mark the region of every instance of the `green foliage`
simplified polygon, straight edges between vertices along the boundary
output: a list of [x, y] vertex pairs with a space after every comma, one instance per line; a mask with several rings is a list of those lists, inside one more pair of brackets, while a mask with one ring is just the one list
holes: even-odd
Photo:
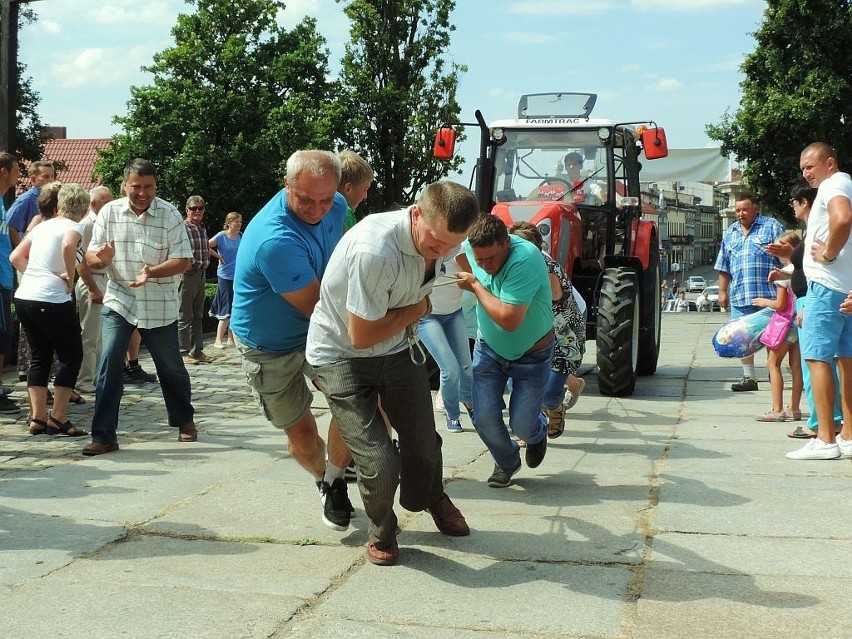
[[[38, 111], [40, 96], [32, 87], [32, 78], [26, 75], [27, 66], [19, 61], [17, 65], [16, 83], [17, 103], [16, 108], [14, 141], [20, 156], [27, 160], [33, 161], [41, 159], [43, 149], [43, 143], [41, 139], [42, 124]], [[18, 12], [18, 24], [19, 32], [23, 31], [23, 27], [36, 21], [36, 16], [32, 9], [25, 5], [19, 5]]]
[[340, 114], [347, 118], [344, 134], [340, 138], [343, 148], [350, 148], [361, 154], [372, 166], [376, 179], [365, 206], [370, 211], [386, 210], [394, 203], [411, 203], [424, 186], [460, 168], [461, 157], [445, 163], [433, 159], [431, 152], [434, 133], [441, 124], [458, 120], [460, 109], [456, 99], [459, 73], [466, 71], [466, 67], [446, 60], [445, 55], [454, 27], [448, 18], [456, 3], [451, 0], [336, 0], [345, 4], [345, 12], [351, 21], [350, 40], [343, 59], [340, 80]]
[[298, 148], [332, 148], [338, 133], [325, 101], [334, 88], [327, 78], [329, 72], [325, 40], [316, 32], [314, 20], [306, 18], [289, 32], [278, 25], [275, 18], [285, 3], [268, 0], [186, 0], [197, 8], [193, 14], [180, 14], [172, 31], [175, 45], [154, 56], [153, 65], [145, 69], [154, 74], [153, 85], [132, 88], [127, 115], [115, 118], [124, 131], [113, 137], [110, 148], [102, 152], [94, 172], [106, 184], [117, 190], [122, 179], [124, 166], [135, 157], [149, 158], [158, 168], [158, 195], [182, 209], [187, 196], [199, 193], [208, 203], [206, 222], [209, 229], [219, 229], [228, 211], [239, 211], [248, 219], [280, 188], [286, 158]]
[[798, 168], [800, 151], [811, 142], [824, 141], [834, 146], [840, 158], [841, 168], [852, 169], [852, 74], [852, 8], [850, 0], [767, 0], [763, 23], [754, 35], [757, 43], [755, 51], [745, 59], [742, 67], [745, 77], [741, 84], [742, 96], [740, 107], [734, 114], [725, 113], [718, 123], [707, 126], [708, 136], [722, 143], [722, 153], [733, 153], [745, 163], [744, 180], [756, 193], [766, 210], [788, 221], [793, 220], [787, 201], [790, 188], [801, 175]]

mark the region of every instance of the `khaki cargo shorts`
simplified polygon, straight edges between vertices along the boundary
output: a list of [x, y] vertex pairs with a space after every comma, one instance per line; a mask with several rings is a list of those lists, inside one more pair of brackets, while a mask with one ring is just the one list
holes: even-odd
[[266, 352], [253, 349], [239, 341], [235, 335], [235, 343], [241, 355], [242, 367], [253, 395], [267, 420], [278, 429], [285, 430], [298, 422], [310, 411], [313, 395], [304, 377], [314, 378], [313, 368], [306, 361], [304, 351], [283, 354]]

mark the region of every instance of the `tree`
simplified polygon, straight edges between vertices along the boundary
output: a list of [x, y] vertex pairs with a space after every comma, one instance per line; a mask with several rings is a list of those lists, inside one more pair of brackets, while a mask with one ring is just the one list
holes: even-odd
[[744, 180], [760, 199], [766, 209], [789, 221], [793, 220], [787, 201], [790, 188], [801, 175], [798, 168], [800, 151], [812, 141], [827, 141], [835, 147], [842, 162], [852, 169], [852, 106], [852, 9], [850, 0], [767, 0], [763, 23], [754, 35], [757, 43], [755, 51], [746, 58], [741, 68], [746, 78], [741, 82], [742, 96], [739, 110], [732, 116], [728, 111], [717, 124], [706, 126], [707, 133], [713, 139], [721, 141], [723, 154], [733, 153], [745, 163]]
[[347, 2], [344, 11], [351, 22], [350, 41], [346, 47], [340, 76], [341, 102], [348, 120], [341, 141], [343, 146], [359, 152], [374, 168], [376, 181], [366, 205], [369, 210], [386, 210], [396, 203], [411, 203], [424, 186], [458, 169], [462, 161], [460, 157], [448, 162], [439, 162], [431, 157], [433, 134], [442, 123], [458, 121], [460, 110], [456, 97], [458, 74], [467, 70], [465, 66], [447, 62], [444, 55], [454, 28], [448, 17], [455, 6], [454, 0], [353, 0]]
[[[16, 97], [15, 127], [14, 138], [17, 153], [26, 160], [35, 161], [40, 159], [43, 151], [42, 124], [38, 111], [40, 96], [32, 87], [32, 78], [26, 75], [27, 67], [18, 60], [17, 65], [17, 72], [13, 80], [15, 84], [14, 93]], [[18, 28], [19, 32], [26, 25], [34, 23], [37, 19], [36, 14], [26, 3], [18, 6]]]
[[329, 73], [324, 39], [316, 32], [314, 19], [305, 19], [288, 33], [275, 22], [285, 3], [271, 0], [186, 0], [198, 8], [193, 15], [180, 14], [172, 31], [176, 44], [155, 56], [153, 65], [145, 69], [155, 75], [151, 86], [132, 87], [127, 116], [114, 118], [125, 130], [114, 137], [94, 169], [104, 182], [116, 188], [121, 181], [124, 166], [135, 157], [149, 158], [158, 167], [158, 194], [181, 208], [188, 195], [199, 194], [209, 203], [207, 226], [216, 229], [231, 209], [251, 217], [280, 186], [287, 156], [301, 147], [332, 148], [337, 133], [325, 101], [334, 88], [327, 79]]

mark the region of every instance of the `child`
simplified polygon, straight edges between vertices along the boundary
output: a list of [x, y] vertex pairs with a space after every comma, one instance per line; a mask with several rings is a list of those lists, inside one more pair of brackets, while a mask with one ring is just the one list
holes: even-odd
[[[758, 422], [778, 422], [791, 421], [801, 418], [800, 403], [803, 390], [803, 382], [797, 330], [795, 323], [791, 326], [785, 341], [776, 349], [768, 349], [767, 362], [770, 378], [773, 408], [762, 415], [755, 417]], [[756, 298], [752, 301], [752, 305], [771, 308], [777, 311], [785, 308], [792, 292], [789, 287], [789, 280], [780, 280], [775, 282], [777, 287], [777, 299]], [[792, 382], [790, 411], [784, 410], [783, 396], [784, 382], [781, 370], [781, 365], [788, 352]], [[779, 237], [778, 242], [784, 242], [795, 248], [801, 241], [800, 231], [787, 231]]]

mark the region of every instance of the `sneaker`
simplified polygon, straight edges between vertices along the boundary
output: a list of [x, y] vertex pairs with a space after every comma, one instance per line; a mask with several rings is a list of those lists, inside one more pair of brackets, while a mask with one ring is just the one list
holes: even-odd
[[799, 460], [825, 460], [836, 459], [841, 456], [841, 452], [837, 443], [828, 443], [824, 442], [818, 438], [810, 439], [802, 448], [789, 452], [785, 455], [788, 459]]
[[530, 468], [536, 468], [541, 464], [545, 456], [547, 448], [547, 439], [546, 435], [541, 441], [534, 444], [527, 443], [525, 454], [525, 459], [526, 465]]
[[495, 464], [492, 475], [488, 479], [486, 484], [490, 487], [501, 488], [508, 487], [512, 481], [512, 477], [521, 469], [521, 463], [519, 459], [516, 467], [508, 471]]
[[435, 411], [443, 413], [445, 412], [445, 408], [442, 396], [439, 390], [436, 395], [434, 403], [434, 407]]
[[379, 549], [375, 544], [371, 542], [367, 544], [367, 558], [370, 563], [383, 566], [389, 566], [397, 564], [399, 560], [399, 548], [395, 537], [392, 542], [382, 549]]
[[149, 383], [155, 383], [159, 380], [155, 374], [147, 373], [140, 365], [132, 368], [125, 366], [123, 377], [123, 381], [126, 383], [140, 384]]
[[838, 446], [841, 456], [845, 458], [852, 458], [852, 440], [846, 440], [838, 435], [836, 438], [836, 443]]
[[731, 384], [731, 390], [735, 392], [752, 391], [758, 391], [758, 385], [756, 380], [750, 377], [744, 376], [740, 381], [735, 383]]
[[338, 478], [330, 485], [324, 481], [317, 482], [317, 486], [320, 492], [323, 506], [323, 514], [322, 518], [323, 524], [334, 530], [343, 531], [348, 529], [351, 517], [352, 507], [348, 497], [346, 483], [342, 478]]
[[565, 410], [571, 409], [577, 402], [580, 396], [584, 390], [586, 385], [586, 382], [584, 378], [579, 378], [580, 385], [578, 390], [576, 394], [572, 393], [570, 390], [566, 391], [566, 395], [565, 399], [563, 403]]
[[448, 432], [453, 433], [460, 433], [464, 431], [462, 427], [459, 419], [451, 419], [448, 415], [446, 418], [446, 428]]
[[4, 396], [0, 396], [0, 413], [7, 414], [16, 414], [20, 412], [20, 406], [13, 400], [7, 396], [3, 395]]
[[788, 416], [786, 412], [782, 410], [778, 412], [770, 410], [765, 413], [761, 415], [755, 417], [755, 420], [759, 422], [784, 422], [788, 421]]
[[438, 529], [442, 534], [450, 536], [466, 536], [470, 534], [470, 529], [463, 515], [453, 503], [447, 495], [444, 493], [441, 499], [427, 509], [431, 515]]
[[356, 466], [353, 458], [349, 463], [344, 470], [344, 480], [348, 482], [352, 482], [357, 481], [357, 475]]

